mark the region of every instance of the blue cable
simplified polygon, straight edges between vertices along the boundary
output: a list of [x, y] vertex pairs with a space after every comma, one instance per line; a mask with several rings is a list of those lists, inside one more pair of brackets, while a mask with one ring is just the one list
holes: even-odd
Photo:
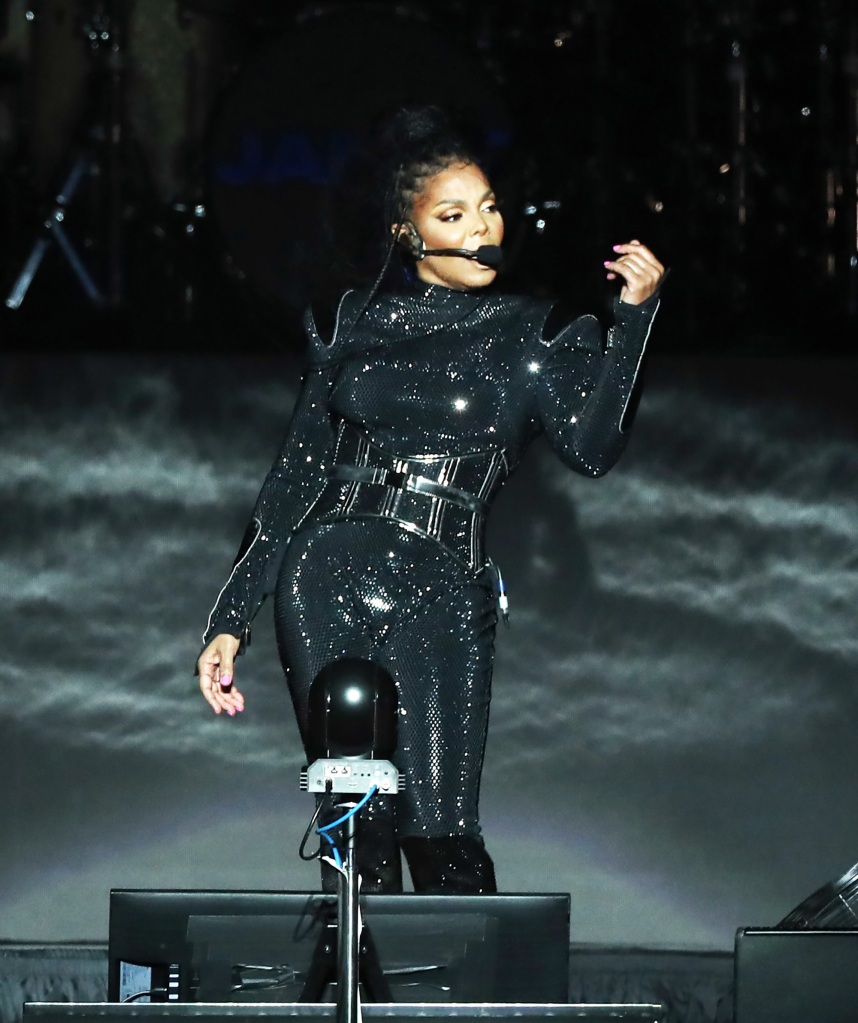
[[332, 853], [336, 866], [340, 869], [342, 869], [342, 859], [334, 841], [328, 834], [324, 834], [320, 829], [316, 832], [329, 842], [332, 848]]
[[317, 829], [317, 833], [322, 834], [342, 824], [357, 813], [369, 800], [378, 790], [377, 786], [373, 786], [360, 802], [353, 807], [345, 814], [340, 818], [329, 824]]
[[334, 840], [328, 833], [332, 829], [342, 824], [357, 813], [369, 800], [378, 790], [377, 786], [373, 786], [367, 793], [360, 802], [353, 807], [340, 818], [320, 828], [316, 829], [317, 834], [329, 842], [332, 848], [332, 854], [335, 862], [338, 868], [342, 869], [342, 859]]

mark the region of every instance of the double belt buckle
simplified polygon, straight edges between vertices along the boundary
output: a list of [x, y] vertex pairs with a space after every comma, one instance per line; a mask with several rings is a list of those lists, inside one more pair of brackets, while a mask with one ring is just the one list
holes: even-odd
[[384, 485], [389, 486], [400, 490], [404, 490], [408, 489], [407, 484], [412, 475], [399, 471], [389, 470], [384, 471], [383, 478], [379, 481]]

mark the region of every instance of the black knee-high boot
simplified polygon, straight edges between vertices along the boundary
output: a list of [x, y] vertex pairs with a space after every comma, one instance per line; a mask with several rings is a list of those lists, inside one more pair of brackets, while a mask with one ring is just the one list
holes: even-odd
[[437, 838], [406, 838], [401, 841], [402, 849], [409, 867], [415, 892], [450, 894], [486, 893], [497, 891], [493, 862], [486, 850], [482, 839], [469, 836], [452, 836]]
[[[403, 889], [400, 853], [395, 833], [393, 816], [385, 813], [375, 817], [360, 814], [357, 821], [356, 850], [355, 858], [357, 871], [361, 878], [361, 892], [401, 893]], [[337, 892], [338, 871], [324, 861], [321, 865], [322, 891]], [[328, 855], [330, 848], [327, 842], [322, 841], [322, 855]], [[340, 851], [343, 855], [346, 851], [341, 845]]]

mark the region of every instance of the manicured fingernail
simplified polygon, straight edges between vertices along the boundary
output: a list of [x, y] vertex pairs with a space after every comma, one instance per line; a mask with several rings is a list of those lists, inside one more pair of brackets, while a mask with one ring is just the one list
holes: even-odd
[[607, 267], [611, 266], [611, 262], [609, 261], [604, 261], [603, 264], [603, 266]]
[[221, 676], [220, 681], [221, 686], [230, 686], [232, 683], [232, 676], [228, 674]]
[[623, 246], [617, 245], [613, 245], [615, 246], [612, 246], [613, 251], [620, 251], [622, 247]]

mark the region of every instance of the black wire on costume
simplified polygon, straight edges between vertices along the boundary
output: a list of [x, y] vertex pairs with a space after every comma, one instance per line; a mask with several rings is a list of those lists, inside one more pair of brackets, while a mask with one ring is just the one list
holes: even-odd
[[405, 204], [398, 200], [401, 188], [401, 182], [404, 172], [404, 165], [400, 164], [394, 177], [393, 194], [393, 200], [395, 204], [396, 216], [391, 218], [393, 222], [383, 264], [356, 316], [352, 322], [351, 329], [355, 327], [365, 313], [376, 296], [390, 267], [396, 247], [399, 242], [400, 233], [405, 224], [406, 212]]
[[[445, 158], [460, 158], [467, 162], [479, 163], [475, 148], [467, 142], [461, 132], [451, 131], [443, 112], [434, 107], [426, 107], [423, 112], [431, 115], [436, 146], [427, 155], [424, 150], [415, 149], [413, 133], [406, 141], [399, 140], [396, 144], [399, 150], [394, 173], [388, 177], [382, 200], [385, 229], [391, 232], [387, 243], [382, 267], [371, 285], [350, 326], [350, 331], [354, 330], [376, 297], [390, 269], [402, 230], [407, 221], [408, 204], [403, 193], [407, 167], [413, 167], [428, 159], [430, 166], [440, 161], [439, 168], [444, 165]], [[407, 281], [411, 284], [412, 278], [409, 266], [404, 265], [403, 269]], [[437, 145], [440, 139], [442, 146]]]

